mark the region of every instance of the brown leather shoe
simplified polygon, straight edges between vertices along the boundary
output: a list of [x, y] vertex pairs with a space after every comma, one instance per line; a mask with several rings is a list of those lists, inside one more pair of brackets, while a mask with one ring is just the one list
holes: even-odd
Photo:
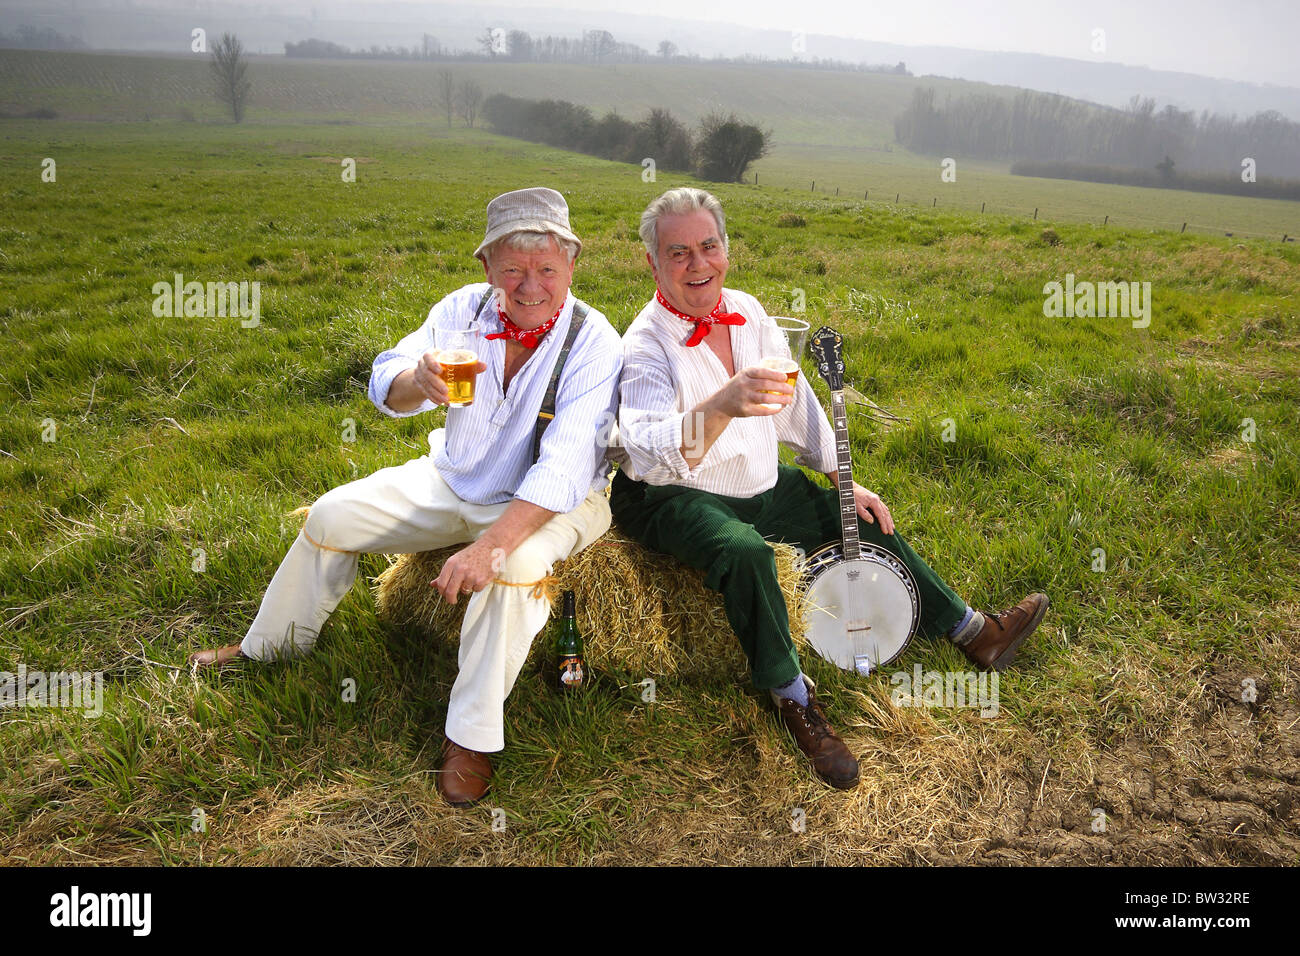
[[1013, 662], [1021, 644], [1040, 624], [1049, 606], [1049, 599], [1045, 594], [1035, 593], [1028, 596], [1012, 609], [998, 613], [982, 612], [984, 619], [983, 627], [977, 636], [961, 648], [967, 657], [982, 668], [1002, 671]]
[[815, 695], [814, 685], [805, 678], [808, 689], [809, 704], [805, 709], [792, 699], [782, 699], [778, 707], [779, 712], [803, 753], [812, 760], [815, 772], [830, 785], [838, 789], [851, 789], [857, 786], [859, 779], [859, 767], [857, 761], [844, 743], [831, 728]]
[[469, 807], [483, 798], [489, 789], [492, 770], [489, 755], [464, 748], [446, 738], [442, 750], [442, 763], [437, 775], [437, 791], [454, 807]]

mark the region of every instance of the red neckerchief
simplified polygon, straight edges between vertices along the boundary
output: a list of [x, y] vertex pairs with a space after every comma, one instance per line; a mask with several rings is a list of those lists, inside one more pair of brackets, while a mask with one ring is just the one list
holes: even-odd
[[723, 312], [721, 294], [717, 304], [708, 316], [702, 317], [692, 316], [682, 313], [671, 306], [657, 287], [656, 289], [655, 300], [672, 314], [686, 321], [695, 323], [695, 329], [686, 342], [686, 347], [693, 347], [699, 344], [707, 335], [714, 324], [731, 325], [737, 326], [744, 325], [746, 320], [742, 314]]
[[504, 331], [486, 335], [485, 339], [509, 339], [517, 341], [525, 347], [531, 349], [535, 348], [539, 342], [553, 327], [563, 309], [563, 304], [553, 317], [535, 329], [527, 330], [522, 329], [515, 325], [498, 306], [497, 310], [504, 327]]

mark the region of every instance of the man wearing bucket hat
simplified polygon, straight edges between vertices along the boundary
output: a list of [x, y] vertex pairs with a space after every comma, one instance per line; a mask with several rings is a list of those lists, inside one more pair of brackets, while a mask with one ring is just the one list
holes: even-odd
[[438, 789], [452, 805], [468, 806], [486, 795], [492, 770], [489, 754], [504, 748], [503, 705], [549, 612], [541, 586], [553, 563], [579, 552], [608, 529], [610, 516], [605, 489], [605, 441], [615, 413], [622, 352], [619, 336], [603, 315], [571, 295], [570, 286], [581, 242], [570, 228], [567, 205], [560, 192], [533, 187], [499, 195], [488, 204], [485, 238], [475, 251], [488, 280], [455, 290], [432, 307], [425, 324], [375, 359], [369, 385], [370, 400], [386, 415], [402, 418], [449, 404], [447, 369], [438, 362], [438, 334], [461, 331], [479, 359], [472, 403], [448, 408], [445, 426], [429, 433], [429, 454], [330, 490], [310, 507], [301, 532], [277, 571], [242, 643], [191, 655], [196, 667], [218, 666], [239, 657], [262, 661], [309, 652], [325, 622], [355, 580], [359, 553], [412, 553], [463, 544], [431, 583], [449, 603], [468, 598], [460, 636], [457, 677], [450, 693]]
[[[858, 762], [827, 721], [812, 684], [801, 671], [768, 540], [786, 540], [810, 551], [841, 533], [838, 492], [815, 485], [801, 469], [778, 465], [778, 442], [799, 452], [796, 461], [838, 483], [835, 436], [806, 376], [789, 386], [785, 373], [761, 366], [765, 335], [776, 331], [772, 320], [754, 297], [722, 285], [729, 267], [724, 215], [719, 200], [701, 189], [681, 188], [666, 192], [645, 209], [639, 230], [658, 289], [624, 335], [625, 362], [621, 384], [619, 471], [613, 483], [610, 506], [621, 528], [648, 546], [705, 571], [705, 585], [722, 593], [728, 618], [748, 658], [755, 687], [766, 690], [796, 741], [823, 780], [840, 789], [857, 786]], [[1041, 620], [1049, 602], [1045, 594], [1033, 594], [1010, 611], [987, 615], [968, 607], [898, 535], [883, 500], [854, 482], [860, 538], [888, 549], [913, 572], [922, 601], [921, 634], [949, 636], [979, 667], [1003, 669]]]

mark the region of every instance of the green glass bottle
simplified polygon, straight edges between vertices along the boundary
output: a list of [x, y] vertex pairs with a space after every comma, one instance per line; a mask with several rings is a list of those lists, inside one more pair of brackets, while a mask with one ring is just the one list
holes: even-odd
[[575, 596], [573, 591], [569, 590], [563, 594], [563, 613], [556, 635], [556, 653], [558, 664], [558, 686], [561, 691], [574, 692], [581, 689], [585, 680], [585, 665], [583, 657], [583, 641], [576, 624], [575, 605]]

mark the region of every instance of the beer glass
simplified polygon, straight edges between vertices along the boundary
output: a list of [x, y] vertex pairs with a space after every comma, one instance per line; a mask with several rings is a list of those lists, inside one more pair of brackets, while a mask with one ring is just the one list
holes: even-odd
[[[787, 385], [796, 388], [800, 368], [799, 361], [809, 327], [808, 323], [798, 319], [772, 316], [772, 326], [763, 326], [761, 339], [763, 355], [760, 366], [786, 374]], [[766, 408], [779, 408], [774, 404], [765, 404]]]
[[478, 359], [476, 348], [476, 334], [471, 330], [450, 330], [439, 328], [436, 333], [437, 360], [441, 367], [441, 375], [448, 388], [449, 406], [453, 408], [467, 407], [472, 404]]

